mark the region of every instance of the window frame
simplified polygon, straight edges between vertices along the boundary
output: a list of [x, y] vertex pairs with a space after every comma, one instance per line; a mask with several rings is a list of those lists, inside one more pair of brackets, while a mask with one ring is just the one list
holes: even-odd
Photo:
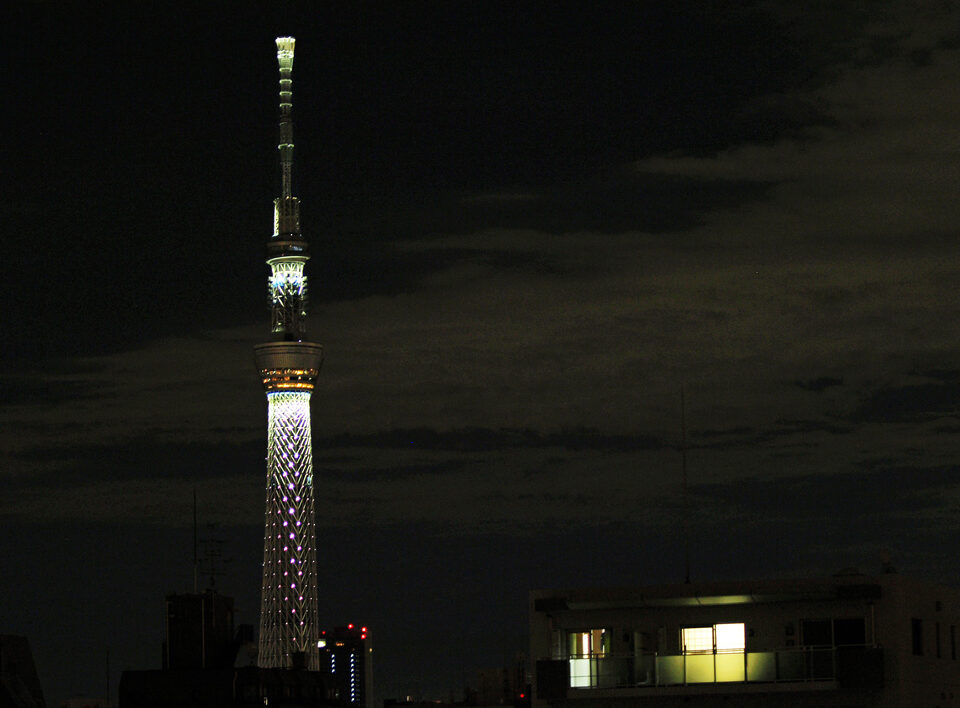
[[[746, 626], [744, 622], [719, 622], [708, 626], [700, 625], [685, 626], [680, 628], [680, 654], [686, 656], [702, 655], [733, 654], [746, 653]], [[718, 641], [717, 627], [741, 627], [739, 646], [726, 646], [726, 641], [722, 647]], [[702, 648], [705, 644], [702, 640], [697, 642], [698, 648], [688, 649], [687, 632], [693, 633], [699, 631], [703, 636], [708, 630], [710, 634], [710, 649]]]

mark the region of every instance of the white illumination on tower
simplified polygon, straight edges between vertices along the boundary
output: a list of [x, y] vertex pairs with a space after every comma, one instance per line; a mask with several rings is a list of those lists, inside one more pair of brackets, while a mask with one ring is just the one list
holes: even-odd
[[305, 341], [306, 297], [305, 263], [309, 258], [307, 244], [300, 231], [299, 200], [292, 195], [292, 69], [294, 54], [294, 38], [277, 38], [277, 56], [280, 69], [280, 137], [281, 195], [274, 203], [274, 232], [267, 244], [267, 263], [272, 270], [268, 282], [272, 315], [271, 329], [275, 341], [255, 346], [257, 364], [268, 402], [268, 422], [266, 500], [262, 590], [258, 665], [263, 668], [290, 668], [302, 663], [311, 670], [319, 670], [316, 539], [313, 482], [310, 401], [322, 360], [322, 346]]

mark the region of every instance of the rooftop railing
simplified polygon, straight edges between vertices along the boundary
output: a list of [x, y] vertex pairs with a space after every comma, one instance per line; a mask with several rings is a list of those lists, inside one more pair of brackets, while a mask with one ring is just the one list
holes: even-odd
[[569, 670], [567, 687], [578, 689], [617, 688], [652, 686], [679, 686], [697, 684], [805, 682], [838, 680], [846, 673], [859, 671], [863, 662], [875, 663], [875, 659], [867, 659], [868, 647], [858, 645], [839, 647], [793, 647], [764, 651], [741, 651], [676, 654], [645, 653], [632, 655], [573, 655], [566, 659]]

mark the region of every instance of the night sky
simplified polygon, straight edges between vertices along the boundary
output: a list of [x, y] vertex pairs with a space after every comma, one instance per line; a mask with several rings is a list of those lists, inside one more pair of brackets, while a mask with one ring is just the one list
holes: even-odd
[[[217, 588], [236, 598], [240, 622], [258, 624], [267, 407], [253, 364], [252, 345], [268, 339], [265, 251], [277, 189], [275, 35], [294, 34], [295, 189], [311, 249], [309, 335], [327, 349], [313, 409], [322, 625], [370, 625], [378, 696], [458, 697], [479, 669], [507, 665], [526, 645], [526, 597], [531, 588], [681, 581], [686, 526], [693, 580], [827, 575], [849, 566], [875, 573], [886, 556], [900, 572], [952, 584], [960, 573], [960, 339], [960, 11], [936, 1], [555, 3], [502, 2], [106, 4], [24, 3], [0, 11], [5, 136], [0, 157], [0, 323], [0, 632], [28, 635], [49, 704], [74, 695], [104, 695], [109, 648], [112, 693], [123, 668], [159, 668], [164, 593], [192, 588], [192, 493], [197, 490], [202, 538], [223, 540]], [[682, 514], [680, 391], [686, 399], [690, 511]]]

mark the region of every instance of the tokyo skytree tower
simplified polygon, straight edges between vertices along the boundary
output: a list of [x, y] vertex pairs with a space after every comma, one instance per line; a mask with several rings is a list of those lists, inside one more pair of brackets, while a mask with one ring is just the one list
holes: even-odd
[[258, 663], [261, 668], [289, 668], [300, 664], [311, 670], [319, 669], [318, 636], [316, 533], [314, 507], [310, 400], [322, 361], [322, 345], [305, 342], [306, 294], [305, 264], [309, 257], [308, 246], [300, 231], [299, 200], [292, 195], [292, 72], [295, 38], [281, 37], [276, 39], [280, 79], [279, 151], [281, 174], [281, 196], [274, 201], [274, 232], [267, 244], [267, 263], [272, 271], [268, 281], [272, 312], [272, 342], [255, 346], [255, 357], [268, 402], [268, 431], [263, 573]]

